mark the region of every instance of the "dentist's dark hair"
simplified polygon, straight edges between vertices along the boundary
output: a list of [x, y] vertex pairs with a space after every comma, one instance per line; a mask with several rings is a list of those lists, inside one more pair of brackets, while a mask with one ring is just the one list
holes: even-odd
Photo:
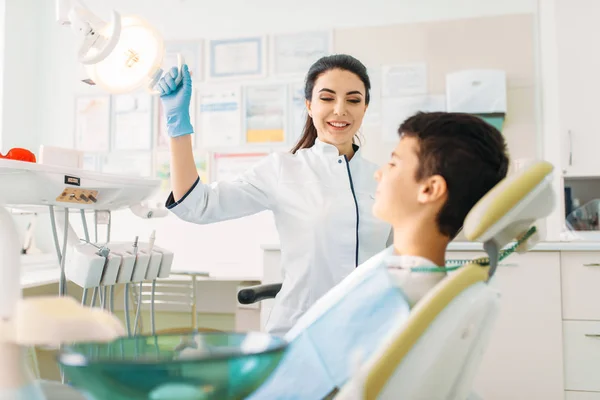
[[[314, 87], [316, 81], [323, 73], [336, 69], [353, 73], [362, 81], [365, 87], [365, 102], [368, 106], [370, 99], [370, 95], [371, 83], [365, 66], [358, 60], [350, 55], [342, 54], [337, 54], [323, 57], [316, 61], [310, 68], [306, 76], [304, 94], [306, 100], [311, 101]], [[312, 147], [317, 137], [317, 131], [314, 125], [311, 117], [307, 114], [302, 136], [291, 151], [294, 155], [300, 149]]]

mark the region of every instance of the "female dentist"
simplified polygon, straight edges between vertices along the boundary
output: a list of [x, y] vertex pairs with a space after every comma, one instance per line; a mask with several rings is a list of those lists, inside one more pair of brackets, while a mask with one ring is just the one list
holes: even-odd
[[176, 86], [177, 69], [173, 68], [158, 83], [170, 138], [172, 192], [166, 203], [167, 208], [183, 220], [199, 224], [206, 224], [243, 217], [266, 210], [272, 210], [280, 239], [283, 282], [265, 329], [272, 334], [285, 334], [312, 304], [362, 263], [385, 248], [392, 228], [372, 215], [376, 182], [373, 177], [378, 166], [362, 158], [360, 148], [354, 141], [369, 103], [370, 82], [365, 66], [350, 55], [334, 55], [321, 58], [311, 66], [306, 77], [305, 96], [308, 114], [302, 137], [290, 153], [272, 153], [234, 180], [203, 184], [199, 178], [193, 156], [191, 135], [193, 131], [189, 113], [192, 85], [188, 68], [184, 64], [182, 85]]

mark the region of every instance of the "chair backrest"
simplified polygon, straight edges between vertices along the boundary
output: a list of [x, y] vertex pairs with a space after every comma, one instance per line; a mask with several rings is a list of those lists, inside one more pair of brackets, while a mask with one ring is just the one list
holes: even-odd
[[467, 398], [484, 350], [492, 331], [499, 309], [499, 293], [484, 282], [478, 282], [465, 289], [441, 311], [406, 355], [403, 361], [386, 382], [377, 398], [382, 399], [404, 399], [425, 400], [434, 399], [463, 400]]

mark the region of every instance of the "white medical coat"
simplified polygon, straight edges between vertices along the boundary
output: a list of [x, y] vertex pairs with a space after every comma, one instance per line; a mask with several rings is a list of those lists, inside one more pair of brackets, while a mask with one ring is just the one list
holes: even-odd
[[204, 185], [198, 180], [186, 195], [176, 203], [171, 195], [167, 201], [167, 207], [181, 219], [198, 224], [207, 224], [246, 216], [266, 210], [273, 212], [281, 248], [282, 288], [276, 299], [266, 327], [271, 334], [285, 334], [305, 311], [330, 289], [341, 281], [359, 265], [385, 248], [392, 228], [372, 215], [372, 208], [376, 186], [373, 176], [378, 166], [362, 158], [359, 147], [350, 161], [340, 155], [336, 147], [318, 140], [313, 147], [299, 150], [295, 155], [290, 153], [272, 153], [234, 180]]

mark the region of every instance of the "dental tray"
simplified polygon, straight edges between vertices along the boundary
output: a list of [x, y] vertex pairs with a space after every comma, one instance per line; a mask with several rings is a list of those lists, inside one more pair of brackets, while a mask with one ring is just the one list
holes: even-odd
[[152, 196], [160, 186], [160, 181], [156, 179], [116, 175], [71, 168], [5, 159], [0, 159], [0, 204], [15, 206], [24, 205], [49, 205], [81, 209], [114, 210], [133, 206]]

